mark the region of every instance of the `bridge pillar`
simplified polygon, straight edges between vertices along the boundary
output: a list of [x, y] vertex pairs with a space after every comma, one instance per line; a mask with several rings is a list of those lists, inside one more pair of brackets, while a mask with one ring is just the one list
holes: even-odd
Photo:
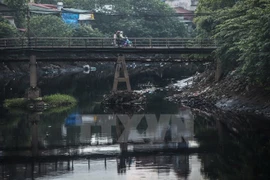
[[[120, 82], [124, 82], [126, 83], [127, 91], [131, 91], [131, 87], [129, 79], [129, 77], [127, 69], [125, 60], [125, 56], [123, 55], [119, 55], [117, 61], [115, 73], [113, 87], [113, 91], [117, 91], [118, 89], [118, 83]], [[123, 70], [124, 77], [120, 77], [121, 70], [122, 72]]]
[[38, 132], [38, 123], [40, 120], [40, 114], [38, 113], [32, 113], [28, 115], [28, 120], [29, 120], [31, 124], [32, 138], [31, 144], [32, 148], [32, 156], [34, 156], [34, 157], [39, 155], [39, 150], [38, 143], [39, 145]]
[[30, 99], [34, 99], [40, 97], [40, 90], [37, 86], [37, 66], [36, 57], [35, 55], [31, 55], [30, 58], [29, 71], [30, 69], [30, 87], [27, 91], [27, 98]]
[[215, 80], [216, 82], [219, 81], [223, 72], [221, 71], [223, 71], [222, 68], [222, 63], [220, 59], [217, 59], [216, 69], [215, 76]]

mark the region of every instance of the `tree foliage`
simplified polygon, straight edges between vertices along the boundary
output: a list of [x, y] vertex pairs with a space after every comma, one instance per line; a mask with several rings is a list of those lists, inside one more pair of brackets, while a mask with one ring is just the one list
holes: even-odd
[[270, 58], [270, 1], [266, 0], [245, 0], [231, 1], [230, 3], [226, 0], [213, 0], [211, 1], [203, 0], [199, 2], [199, 8], [197, 9], [197, 13], [210, 13], [209, 15], [196, 18], [196, 23], [200, 36], [207, 36], [217, 40], [219, 46], [216, 51], [217, 57], [221, 59], [223, 63], [228, 70], [238, 67], [243, 74], [248, 76], [252, 80], [264, 84], [269, 82], [270, 74], [268, 70], [270, 66], [269, 62]]
[[27, 2], [29, 1], [23, 0], [4, 0], [4, 3], [8, 5], [8, 7], [9, 7], [15, 11], [15, 23], [19, 28], [23, 28], [25, 24], [25, 18], [27, 11]]
[[[92, 23], [92, 27], [99, 30], [99, 32], [92, 31], [88, 28], [89, 36], [100, 35], [100, 32], [110, 37], [118, 30], [122, 30], [126, 35], [135, 37], [184, 37], [187, 35], [185, 26], [180, 22], [178, 18], [170, 15], [175, 13], [173, 9], [163, 2], [159, 0], [119, 0], [63, 0], [64, 7], [76, 8], [80, 9], [91, 10], [95, 13], [95, 19]], [[21, 21], [20, 19], [19, 24], [24, 24], [25, 28], [26, 10], [26, 0], [4, 0], [10, 7], [14, 7], [20, 15]], [[54, 36], [59, 32], [54, 33], [49, 29], [51, 28], [35, 26], [30, 28], [33, 36], [45, 35], [51, 32], [50, 36]], [[37, 0], [36, 3], [49, 3], [56, 4], [57, 0]], [[45, 20], [41, 17], [36, 17], [30, 22], [35, 21], [34, 25], [40, 23]], [[84, 26], [74, 31], [76, 36], [86, 30]], [[49, 27], [56, 28], [56, 25], [50, 25], [51, 22], [46, 21]], [[42, 27], [41, 31], [35, 29], [35, 28], [39, 29]]]
[[15, 37], [18, 35], [17, 30], [17, 29], [6, 20], [4, 18], [0, 17], [0, 38], [4, 38]]
[[100, 30], [94, 29], [89, 25], [72, 26], [65, 24], [61, 18], [57, 16], [53, 15], [45, 15], [41, 16], [33, 16], [31, 17], [29, 26], [30, 28], [30, 36], [33, 37], [72, 37], [70, 36], [77, 37], [100, 37], [104, 35], [99, 31]]
[[53, 15], [46, 15], [44, 16], [32, 16], [30, 20], [30, 36], [35, 37], [67, 37], [72, 35], [72, 28], [63, 22], [61, 18]]
[[73, 29], [73, 33], [72, 36], [75, 37], [102, 37], [103, 35], [98, 29], [94, 29], [89, 25], [82, 25], [78, 27]]
[[[90, 10], [95, 10], [95, 20], [93, 23], [93, 27], [98, 29], [105, 34], [111, 37], [113, 33], [118, 30], [122, 30], [126, 34], [129, 36], [138, 37], [138, 36], [149, 37], [184, 37], [186, 32], [184, 25], [175, 17], [169, 16], [174, 13], [174, 10], [164, 3], [159, 0], [124, 0], [98, 0], [100, 1], [92, 0], [76, 0], [78, 1], [70, 0], [64, 0], [64, 6]], [[111, 5], [112, 8], [110, 9], [105, 5]]]

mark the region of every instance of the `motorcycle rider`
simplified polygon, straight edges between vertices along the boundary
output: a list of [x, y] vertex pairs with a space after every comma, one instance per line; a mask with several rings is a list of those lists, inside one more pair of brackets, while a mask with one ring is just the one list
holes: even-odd
[[123, 39], [125, 39], [123, 35], [123, 31], [117, 31], [116, 34], [116, 44], [119, 46], [121, 46], [123, 41], [125, 40]]

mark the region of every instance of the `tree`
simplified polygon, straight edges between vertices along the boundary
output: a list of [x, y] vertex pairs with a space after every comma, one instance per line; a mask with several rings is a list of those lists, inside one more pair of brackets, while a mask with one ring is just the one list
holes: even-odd
[[[269, 60], [270, 56], [270, 21], [269, 23], [270, 15], [270, 2], [267, 0], [240, 0], [230, 4], [223, 9], [220, 8], [225, 6], [223, 5], [221, 0], [213, 0], [206, 3], [206, 0], [200, 1], [198, 12], [204, 12], [203, 10], [211, 10], [206, 12], [212, 12], [206, 17], [200, 17], [195, 20], [200, 30], [201, 28], [201, 34], [207, 35], [217, 40], [219, 46], [216, 51], [217, 57], [221, 59], [227, 70], [238, 68], [240, 72], [249, 77], [253, 82], [255, 81], [262, 84], [267, 84], [270, 80], [270, 74], [268, 70], [270, 66]], [[208, 21], [210, 24], [206, 25]], [[216, 2], [219, 5], [215, 5]]]
[[64, 23], [60, 17], [52, 15], [43, 15], [41, 16], [32, 16], [30, 20], [30, 36], [33, 37], [68, 37], [72, 35], [72, 31], [73, 29], [71, 27]]
[[[130, 36], [138, 37], [142, 36], [151, 37], [183, 37], [187, 34], [184, 25], [175, 17], [171, 17], [175, 13], [173, 9], [163, 2], [159, 0], [124, 0], [98, 0], [100, 1], [92, 0], [87, 1], [83, 0], [75, 1], [67, 0], [62, 2], [64, 2], [64, 6], [69, 6], [77, 8], [92, 10], [96, 10], [95, 16], [95, 20], [93, 23], [93, 28], [98, 28], [101, 32], [110, 36], [118, 30], [122, 30], [126, 34]], [[106, 6], [104, 5], [111, 5], [111, 9]]]
[[198, 6], [196, 10], [197, 17], [195, 18], [195, 22], [197, 27], [198, 35], [201, 37], [210, 37], [213, 35], [213, 31], [216, 25], [216, 23], [214, 20], [217, 14], [216, 13], [217, 11], [232, 7], [235, 3], [235, 0], [200, 0]]
[[17, 30], [17, 29], [6, 20], [4, 18], [0, 17], [0, 38], [4, 38], [15, 37], [18, 35]]
[[4, 0], [4, 3], [8, 5], [9, 7], [15, 11], [15, 23], [18, 28], [22, 28], [25, 27], [25, 21], [26, 23], [25, 19], [27, 10], [27, 1], [25, 0]]
[[73, 33], [72, 36], [75, 37], [102, 37], [103, 35], [98, 29], [94, 29], [89, 25], [82, 25], [78, 27], [73, 29]]

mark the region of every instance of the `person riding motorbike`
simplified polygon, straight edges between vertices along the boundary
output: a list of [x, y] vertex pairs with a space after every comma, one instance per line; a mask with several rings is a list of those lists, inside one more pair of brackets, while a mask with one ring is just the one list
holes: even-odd
[[116, 32], [114, 38], [115, 36], [115, 44], [120, 47], [125, 46], [130, 46], [131, 44], [131, 40], [130, 42], [126, 36], [123, 36], [123, 31], [118, 31]]
[[116, 44], [119, 46], [121, 46], [124, 39], [123, 32], [124, 31], [117, 31], [116, 34]]

